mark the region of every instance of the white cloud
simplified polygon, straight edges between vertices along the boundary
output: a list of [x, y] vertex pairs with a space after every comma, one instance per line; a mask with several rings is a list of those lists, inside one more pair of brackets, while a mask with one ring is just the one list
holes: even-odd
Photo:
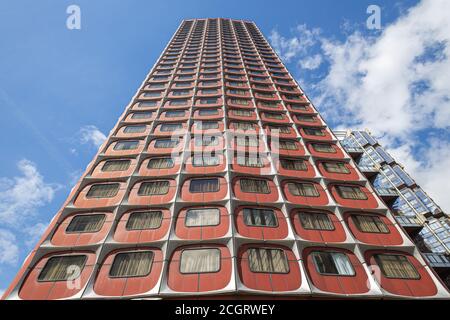
[[279, 34], [276, 30], [272, 30], [272, 31], [269, 37], [271, 43], [273, 47], [284, 61], [289, 62], [293, 58], [300, 54], [304, 54], [311, 47], [316, 43], [321, 31], [319, 28], [308, 29], [305, 24], [300, 24], [293, 30], [298, 36], [287, 39]]
[[[450, 20], [448, 16], [450, 9], [450, 1], [442, 0], [424, 0], [415, 6], [403, 12], [396, 21], [384, 27], [381, 33], [371, 33], [370, 37], [365, 30], [355, 31], [347, 36], [349, 30], [345, 30], [346, 36], [342, 42], [323, 36], [323, 31], [294, 31], [291, 38], [286, 38], [273, 31], [271, 39], [275, 48], [287, 62], [295, 58], [298, 66], [302, 67], [302, 61], [307, 61], [318, 53], [322, 58], [320, 71], [313, 85], [308, 84], [307, 92], [326, 119], [332, 119], [338, 128], [368, 128], [383, 141], [397, 159], [405, 164], [406, 169], [443, 209], [450, 212], [450, 203], [446, 194], [450, 173], [448, 160], [450, 153], [450, 136], [448, 132], [450, 125]], [[426, 131], [438, 129], [442, 131], [439, 142]], [[295, 44], [302, 43], [304, 34], [309, 45], [303, 51]]]
[[17, 264], [19, 256], [19, 249], [17, 245], [17, 240], [14, 234], [9, 231], [4, 229], [0, 229], [0, 264], [7, 264], [13, 266]]
[[17, 164], [22, 175], [11, 178], [0, 178], [0, 224], [6, 225], [17, 226], [25, 222], [31, 217], [36, 216], [38, 208], [50, 203], [53, 199], [55, 193], [60, 187], [59, 185], [46, 183], [33, 162], [23, 159]]
[[[431, 125], [436, 128], [447, 128], [450, 124], [450, 24], [447, 15], [450, 10], [450, 1], [424, 1], [385, 29], [379, 37], [366, 37], [357, 32], [348, 37], [344, 43], [321, 39], [324, 54], [330, 62], [329, 74], [319, 83], [319, 99], [322, 103], [321, 108], [336, 110], [336, 103], [351, 116], [341, 117], [345, 125], [367, 127], [379, 134], [390, 134], [400, 136], [407, 136], [411, 130], [417, 130]], [[422, 59], [435, 48], [440, 48], [439, 56], [433, 59]]]
[[306, 57], [298, 62], [300, 66], [304, 69], [312, 70], [316, 69], [321, 65], [322, 61], [322, 56], [318, 54], [315, 54], [315, 55], [307, 57]]
[[96, 126], [92, 125], [89, 125], [82, 127], [79, 132], [80, 136], [80, 140], [82, 144], [90, 143], [94, 145], [96, 147], [100, 147], [106, 139], [106, 137]]

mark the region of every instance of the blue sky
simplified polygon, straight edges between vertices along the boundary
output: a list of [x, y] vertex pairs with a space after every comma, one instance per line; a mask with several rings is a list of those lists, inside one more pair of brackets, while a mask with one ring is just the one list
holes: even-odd
[[[448, 25], [442, 20], [430, 18], [441, 11], [448, 12], [445, 2], [393, 1], [233, 1], [185, 1], [61, 1], [15, 1], [4, 1], [0, 15], [0, 124], [3, 133], [0, 138], [4, 151], [0, 168], [0, 290], [4, 290], [37, 240], [39, 234], [61, 206], [76, 179], [92, 159], [102, 134], [106, 136], [183, 18], [224, 17], [254, 20], [280, 53], [293, 73], [333, 127], [371, 127], [392, 149], [392, 153], [403, 157], [408, 168], [419, 176], [422, 182], [437, 190], [432, 195], [439, 197], [439, 183], [444, 183], [434, 160], [427, 152], [430, 145], [438, 148], [441, 156], [450, 155], [448, 123], [448, 109], [437, 107], [448, 102], [448, 87], [433, 79], [446, 80], [440, 69], [448, 72]], [[380, 83], [391, 88], [388, 82], [371, 67], [376, 61], [396, 61], [395, 51], [386, 55], [380, 52], [384, 45], [396, 45], [395, 37], [407, 33], [423, 42], [423, 48], [413, 48], [412, 60], [399, 73], [409, 80], [389, 96], [393, 102], [387, 111], [403, 119], [384, 126], [371, 120], [366, 111], [374, 109], [362, 98], [368, 92], [376, 92]], [[436, 107], [427, 109], [421, 103], [416, 106], [427, 113], [429, 124], [418, 126], [416, 119], [409, 119], [406, 113], [411, 112], [411, 99], [432, 101]], [[366, 29], [366, 9], [372, 3], [381, 7], [382, 30]], [[71, 3], [81, 7], [81, 30], [67, 30], [66, 25], [66, 9]], [[420, 12], [425, 12], [424, 20], [414, 27], [411, 23]], [[420, 30], [426, 30], [433, 41], [423, 40]], [[318, 56], [307, 64], [300, 63], [313, 56]], [[380, 116], [387, 113], [381, 108]], [[356, 90], [348, 87], [350, 83]]]

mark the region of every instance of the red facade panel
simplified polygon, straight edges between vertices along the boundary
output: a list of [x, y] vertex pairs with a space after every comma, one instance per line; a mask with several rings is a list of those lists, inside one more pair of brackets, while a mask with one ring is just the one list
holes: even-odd
[[[353, 252], [349, 250], [341, 248], [323, 247], [308, 247], [303, 250], [303, 260], [305, 264], [307, 272], [314, 286], [320, 290], [325, 292], [339, 294], [363, 294], [369, 292], [368, 277], [361, 263]], [[341, 275], [321, 274], [318, 270], [312, 256], [312, 252], [336, 252], [345, 254], [349, 260], [353, 269], [353, 275]]]
[[[130, 296], [142, 294], [150, 291], [156, 286], [161, 274], [163, 262], [163, 255], [161, 250], [157, 248], [150, 248], [143, 247], [138, 249], [136, 248], [123, 249], [115, 250], [108, 254], [101, 264], [98, 271], [95, 279], [94, 290], [99, 296]], [[111, 270], [114, 260], [118, 254], [130, 252], [144, 252], [142, 251], [151, 252], [153, 256], [151, 264], [148, 274], [142, 276], [128, 277], [111, 277]]]
[[[148, 243], [158, 241], [164, 238], [169, 232], [171, 221], [171, 215], [169, 210], [164, 208], [142, 208], [129, 211], [122, 214], [114, 232], [114, 240], [121, 243]], [[161, 215], [161, 219], [153, 225], [147, 226], [133, 226], [130, 222], [130, 217], [134, 214], [147, 213], [145, 212], [160, 213]]]
[[[298, 236], [305, 240], [313, 242], [332, 243], [341, 243], [346, 241], [347, 237], [343, 227], [337, 216], [331, 212], [327, 211], [320, 210], [302, 209], [295, 209], [291, 212], [290, 216], [294, 229]], [[313, 228], [309, 225], [305, 225], [305, 223], [302, 223], [301, 213], [318, 214], [326, 214], [329, 220], [327, 228]]]
[[[228, 247], [221, 244], [199, 244], [197, 245], [192, 245], [179, 247], [173, 252], [169, 262], [167, 283], [170, 289], [177, 292], [206, 292], [223, 289], [231, 281], [232, 259]], [[199, 249], [216, 249], [220, 251], [220, 261], [218, 270], [213, 272], [201, 272], [183, 273], [181, 270], [181, 259], [183, 252], [188, 249], [192, 250]]]
[[[240, 279], [245, 286], [251, 289], [270, 292], [293, 291], [301, 287], [301, 277], [299, 263], [293, 252], [287, 247], [279, 245], [269, 244], [248, 244], [240, 247], [238, 253], [238, 271]], [[249, 252], [248, 250], [254, 248], [265, 248], [282, 250], [286, 258], [288, 267], [286, 272], [273, 273], [252, 271], [249, 261]]]
[[376, 254], [385, 254], [403, 256], [417, 273], [417, 277], [413, 279], [404, 279], [387, 276], [382, 270], [376, 272], [379, 279], [378, 281], [383, 289], [393, 294], [412, 297], [429, 297], [437, 294], [437, 289], [427, 270], [425, 268], [414, 256], [403, 252], [391, 250], [369, 250], [365, 252], [365, 259], [368, 264], [372, 266], [377, 266], [380, 268], [375, 258]]
[[[88, 251], [74, 251], [72, 252], [57, 252], [43, 256], [31, 269], [28, 273], [19, 291], [19, 296], [21, 299], [32, 300], [43, 300], [62, 299], [71, 297], [77, 294], [83, 289], [90, 277], [94, 267], [96, 258], [95, 253]], [[66, 257], [69, 256], [84, 256], [85, 260], [81, 270], [73, 270], [73, 279], [69, 282], [65, 280], [55, 281], [48, 281], [40, 278], [44, 269], [51, 258], [62, 257]], [[79, 272], [79, 276], [77, 278], [75, 274]]]
[[[112, 212], [92, 211], [94, 212], [78, 212], [68, 216], [60, 223], [59, 223], [53, 236], [52, 235], [51, 243], [56, 246], [64, 246], [69, 247], [76, 246], [80, 246], [98, 243], [105, 239], [114, 221]], [[101, 217], [102, 222], [97, 228], [88, 232], [84, 231], [82, 232], [74, 230], [70, 230], [69, 226], [74, 223], [74, 217], [91, 216], [93, 215]]]

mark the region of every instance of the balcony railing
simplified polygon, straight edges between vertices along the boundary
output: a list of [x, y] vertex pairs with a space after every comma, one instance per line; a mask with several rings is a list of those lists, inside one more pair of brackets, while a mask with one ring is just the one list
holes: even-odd
[[407, 228], [421, 229], [423, 227], [423, 223], [416, 217], [400, 216], [396, 216], [395, 218], [402, 227]]
[[394, 189], [390, 188], [375, 188], [375, 190], [379, 196], [384, 197], [397, 197], [399, 196], [398, 192]]
[[378, 172], [377, 168], [373, 167], [375, 166], [362, 165], [358, 165], [359, 169], [363, 172]]
[[363, 153], [364, 151], [364, 149], [360, 147], [348, 146], [344, 146], [344, 149], [349, 153]]
[[424, 256], [432, 268], [450, 268], [450, 257], [444, 254], [440, 253], [423, 253]]

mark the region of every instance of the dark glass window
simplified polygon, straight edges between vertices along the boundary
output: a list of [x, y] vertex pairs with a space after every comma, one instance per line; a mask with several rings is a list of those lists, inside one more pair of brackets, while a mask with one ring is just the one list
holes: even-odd
[[295, 182], [291, 182], [289, 183], [288, 184], [288, 189], [290, 193], [296, 196], [311, 197], [319, 197], [320, 195], [314, 184], [310, 183]]
[[138, 252], [132, 252], [120, 253], [115, 256], [113, 263], [110, 270], [109, 276], [113, 278], [142, 277], [149, 274], [151, 269], [154, 256], [154, 253], [151, 251], [140, 251]]
[[315, 230], [325, 230], [330, 231], [335, 229], [334, 225], [330, 218], [328, 214], [324, 213], [316, 212], [299, 212], [298, 216], [302, 226], [304, 229]]
[[51, 257], [46, 263], [44, 267], [40, 273], [38, 277], [38, 282], [47, 282], [66, 281], [73, 276], [73, 272], [70, 273], [71, 267], [77, 267], [82, 271], [85, 265], [88, 256], [82, 255], [74, 255], [72, 256], [61, 256]]
[[367, 200], [368, 198], [366, 194], [362, 191], [360, 187], [354, 186], [336, 186], [337, 191], [340, 196], [341, 197], [345, 199], [360, 200]]
[[416, 269], [406, 257], [401, 255], [389, 254], [378, 254], [373, 256], [374, 257], [384, 276], [388, 278], [404, 279], [408, 279], [415, 280], [420, 279], [420, 276]]
[[103, 165], [101, 170], [105, 172], [121, 171], [125, 171], [126, 170], [130, 167], [131, 161], [132, 160], [127, 159], [125, 160], [109, 160], [105, 161]]
[[278, 222], [274, 210], [270, 209], [248, 208], [244, 208], [243, 213], [244, 223], [249, 226], [257, 226], [274, 227], [278, 227]]
[[143, 182], [140, 186], [138, 191], [138, 195], [140, 196], [159, 195], [163, 195], [168, 193], [170, 185], [169, 181], [152, 181], [150, 182]]
[[317, 272], [324, 275], [330, 275], [351, 276], [355, 275], [354, 269], [347, 255], [343, 253], [337, 252], [332, 252], [316, 251], [311, 253]]
[[257, 248], [251, 248], [247, 250], [248, 257], [248, 261], [251, 272], [264, 273], [289, 273], [289, 265], [285, 254], [283, 250], [279, 249]]
[[140, 211], [131, 213], [128, 219], [126, 226], [126, 230], [142, 230], [157, 229], [161, 226], [163, 218], [163, 213], [160, 211]]
[[190, 182], [189, 191], [192, 193], [198, 193], [215, 192], [219, 191], [220, 186], [219, 185], [219, 179], [217, 178], [211, 178], [207, 179], [192, 179]]
[[116, 196], [119, 190], [119, 183], [111, 183], [109, 184], [96, 184], [91, 186], [86, 196], [88, 198], [110, 198]]
[[99, 231], [102, 227], [104, 223], [105, 219], [105, 214], [91, 214], [87, 215], [80, 215], [74, 216], [69, 224], [66, 229], [66, 233], [94, 233]]

